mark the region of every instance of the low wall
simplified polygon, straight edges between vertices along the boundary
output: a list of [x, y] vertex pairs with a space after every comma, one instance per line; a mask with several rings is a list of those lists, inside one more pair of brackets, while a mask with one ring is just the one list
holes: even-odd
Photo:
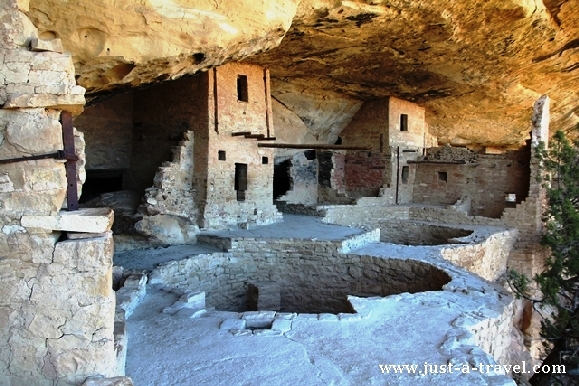
[[[456, 225], [448, 225], [434, 224], [417, 221], [401, 221], [385, 222], [381, 224], [381, 241], [395, 244], [410, 245], [423, 245], [434, 253], [468, 271], [479, 275], [485, 279], [491, 281], [497, 280], [506, 270], [508, 259], [518, 235], [517, 229], [507, 229], [503, 227]], [[440, 241], [439, 246], [435, 245], [434, 241]]]
[[370, 227], [377, 226], [382, 222], [389, 220], [406, 220], [410, 219], [410, 207], [401, 206], [368, 205], [359, 204], [357, 205], [326, 205], [317, 207], [323, 217], [323, 222], [333, 224], [352, 226], [361, 226], [365, 225]]

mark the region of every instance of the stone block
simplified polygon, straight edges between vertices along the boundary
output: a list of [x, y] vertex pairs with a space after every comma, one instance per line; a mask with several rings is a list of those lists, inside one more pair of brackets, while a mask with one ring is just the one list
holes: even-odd
[[21, 220], [21, 225], [25, 227], [38, 228], [52, 230], [69, 231], [87, 233], [101, 233], [108, 232], [111, 228], [113, 223], [114, 217], [112, 209], [108, 208], [86, 208], [71, 212], [61, 211], [57, 216], [23, 216]]
[[[161, 312], [174, 315], [183, 310], [193, 310], [186, 312], [191, 318], [200, 316], [202, 313], [195, 313], [198, 311], [204, 311], [205, 307], [205, 292], [194, 292], [184, 294], [179, 300], [175, 302], [169, 307], [164, 308]], [[181, 314], [182, 316], [185, 312]]]
[[261, 329], [266, 328], [270, 328], [272, 324], [275, 317], [275, 312], [260, 312], [262, 311], [254, 312], [250, 311], [244, 313], [242, 317], [246, 322], [248, 328], [256, 328]]
[[67, 238], [71, 240], [84, 239], [89, 238], [102, 237], [107, 234], [105, 233], [87, 233], [71, 232], [67, 232]]
[[185, 302], [188, 304], [188, 308], [191, 308], [204, 309], [206, 306], [205, 291], [200, 291], [202, 292], [188, 292], [181, 296], [180, 300]]
[[275, 330], [279, 330], [283, 332], [287, 332], [287, 331], [291, 330], [292, 324], [292, 320], [286, 319], [275, 319], [272, 324], [271, 328]]
[[239, 330], [233, 329], [229, 332], [234, 336], [252, 336], [253, 334], [252, 330], [248, 329], [241, 329]]
[[32, 51], [41, 52], [48, 51], [61, 53], [63, 52], [63, 48], [61, 39], [55, 38], [57, 39], [47, 40], [36, 38], [32, 38], [30, 42], [31, 43], [30, 47]]
[[39, 108], [47, 108], [59, 110], [69, 111], [75, 115], [79, 115], [83, 111], [85, 103], [86, 103], [84, 95], [74, 94], [62, 94], [58, 95], [54, 94], [13, 94], [7, 96], [7, 100], [4, 105], [5, 109]]
[[178, 317], [189, 318], [193, 319], [196, 318], [202, 317], [207, 311], [204, 309], [197, 309], [183, 308], [176, 312], [174, 315]]
[[224, 329], [231, 330], [233, 329], [237, 330], [241, 330], [246, 329], [247, 324], [246, 320], [240, 319], [225, 319], [220, 325], [220, 329]]
[[111, 287], [107, 289], [106, 293], [112, 292], [112, 268], [113, 240], [112, 233], [108, 232], [104, 237], [98, 238], [75, 240], [68, 240], [57, 243], [54, 250], [53, 263], [60, 264], [67, 269], [83, 273], [105, 273]]
[[258, 336], [279, 336], [283, 335], [282, 331], [273, 329], [258, 329], [253, 331], [253, 335]]
[[131, 378], [122, 376], [120, 377], [103, 378], [99, 377], [91, 377], [87, 378], [83, 385], [84, 386], [133, 386], [133, 382]]

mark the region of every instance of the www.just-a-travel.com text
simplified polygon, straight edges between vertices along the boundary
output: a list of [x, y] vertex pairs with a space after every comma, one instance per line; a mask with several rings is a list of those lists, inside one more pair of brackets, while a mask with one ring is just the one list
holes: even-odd
[[478, 366], [473, 366], [466, 363], [461, 365], [457, 364], [433, 364], [426, 362], [421, 365], [379, 364], [382, 374], [405, 374], [425, 376], [431, 375], [460, 373], [464, 374], [468, 373], [477, 372], [484, 374], [499, 373], [513, 373], [526, 374], [542, 372], [545, 373], [566, 374], [566, 370], [565, 365], [538, 365], [528, 366], [524, 360], [521, 365], [502, 365], [478, 364]]

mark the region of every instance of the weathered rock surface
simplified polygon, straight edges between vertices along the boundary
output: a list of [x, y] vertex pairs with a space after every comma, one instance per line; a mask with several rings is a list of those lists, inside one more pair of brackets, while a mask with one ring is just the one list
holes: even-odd
[[201, 1], [179, 0], [152, 0], [144, 2], [124, 1], [120, 2], [86, 1], [75, 2], [74, 6], [67, 2], [38, 0], [31, 2], [29, 15], [33, 23], [39, 28], [40, 36], [46, 39], [58, 37], [62, 39], [65, 50], [71, 52], [75, 59], [79, 84], [87, 85], [90, 93], [108, 90], [120, 85], [135, 86], [174, 78], [220, 64], [228, 60], [239, 59], [276, 46], [289, 27], [296, 10], [296, 0], [257, 1], [249, 0]]
[[[457, 145], [519, 147], [528, 136], [527, 118], [533, 101], [542, 94], [549, 94], [553, 102], [554, 129], [571, 127], [579, 122], [577, 101], [579, 68], [577, 55], [579, 3], [575, 0], [519, 0], [471, 2], [384, 0], [379, 1], [289, 0], [263, 1], [151, 1], [138, 3], [124, 1], [113, 3], [81, 1], [74, 6], [57, 0], [31, 0], [28, 14], [39, 29], [41, 39], [61, 38], [65, 51], [73, 53], [79, 84], [87, 88], [90, 98], [109, 90], [119, 90], [190, 74], [232, 60], [238, 60], [269, 50], [248, 60], [271, 68], [273, 95], [292, 110], [312, 132], [312, 137], [321, 139], [319, 131], [328, 133], [332, 139], [358, 102], [391, 95], [416, 102], [426, 108], [431, 132], [439, 137], [440, 142]], [[332, 115], [314, 112], [323, 104], [333, 104]]]

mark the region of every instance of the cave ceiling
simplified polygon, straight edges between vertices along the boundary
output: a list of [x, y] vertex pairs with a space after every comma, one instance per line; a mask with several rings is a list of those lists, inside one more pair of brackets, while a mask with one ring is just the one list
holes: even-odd
[[523, 144], [529, 133], [532, 103], [544, 93], [552, 99], [552, 129], [569, 129], [579, 123], [579, 0], [473, 0], [469, 1], [435, 0], [424, 1], [410, 0], [197, 0], [89, 1], [31, 0], [29, 15], [43, 38], [59, 37], [75, 62], [78, 83], [86, 88], [88, 99], [189, 75], [233, 60], [267, 66], [271, 70], [273, 96], [281, 100], [309, 100], [339, 99], [361, 102], [391, 95], [415, 102], [426, 108], [430, 131], [444, 144], [517, 148]]

